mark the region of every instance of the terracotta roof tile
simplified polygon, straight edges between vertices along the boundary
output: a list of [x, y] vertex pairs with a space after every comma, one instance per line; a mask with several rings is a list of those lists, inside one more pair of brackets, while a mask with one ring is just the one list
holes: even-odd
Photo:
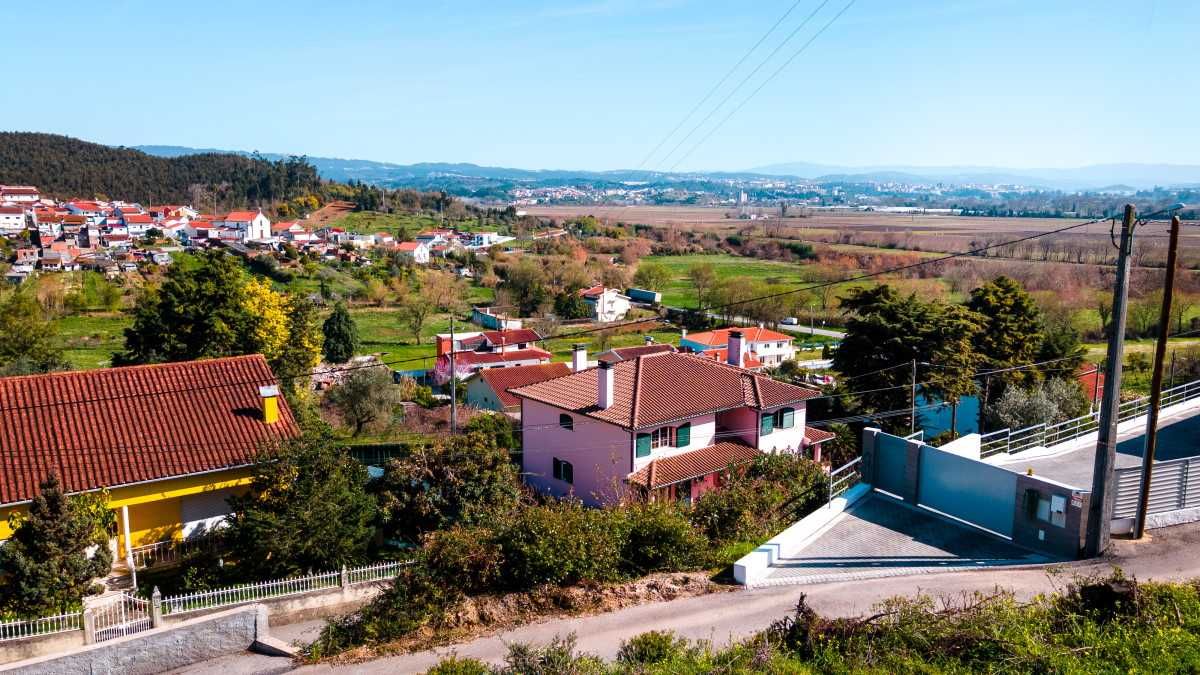
[[569, 375], [572, 371], [566, 363], [551, 363], [505, 368], [491, 368], [480, 371], [480, 377], [494, 392], [504, 408], [519, 407], [521, 400], [510, 393], [508, 389], [524, 386], [554, 378]]
[[811, 444], [820, 443], [835, 438], [835, 434], [828, 431], [808, 426], [805, 426], [804, 439], [807, 444]]
[[[454, 356], [456, 368], [460, 369], [467, 366], [482, 365], [531, 360], [535, 359], [548, 361], [553, 357], [550, 352], [536, 348], [528, 348], [501, 352], [483, 352], [465, 351], [455, 352]], [[448, 359], [447, 355], [438, 356], [439, 361]]]
[[261, 354], [200, 361], [29, 376], [0, 378], [0, 504], [28, 501], [37, 493], [38, 485], [51, 470], [58, 473], [67, 491], [82, 491], [216, 470], [250, 463], [261, 444], [298, 435], [299, 430], [286, 402], [280, 398], [280, 422], [266, 426], [260, 418], [261, 403], [258, 387], [278, 383]]
[[508, 330], [488, 331], [483, 331], [482, 336], [490, 343], [494, 345], [504, 344], [509, 345], [523, 343], [527, 343], [539, 341], [541, 337], [537, 332], [531, 329], [506, 329]]
[[675, 346], [668, 344], [651, 344], [620, 348], [614, 348], [602, 353], [597, 356], [597, 360], [613, 363], [635, 359], [640, 356], [657, 353], [670, 352], [676, 351]]
[[613, 405], [603, 410], [597, 407], [597, 368], [592, 368], [566, 376], [511, 390], [513, 394], [630, 429], [642, 428], [708, 413], [742, 407], [767, 408], [801, 401], [819, 395], [816, 391], [772, 380], [768, 377], [693, 354], [666, 352], [639, 357], [613, 365], [614, 392]]
[[792, 340], [793, 336], [764, 328], [750, 327], [748, 328], [724, 328], [706, 332], [690, 334], [686, 339], [692, 342], [709, 346], [724, 346], [728, 344], [728, 334], [733, 331], [741, 331], [744, 342], [788, 341]]
[[653, 489], [664, 487], [681, 481], [699, 477], [722, 470], [730, 466], [745, 463], [751, 461], [760, 454], [759, 450], [742, 444], [731, 442], [722, 442], [711, 446], [655, 460], [627, 477], [630, 482]]

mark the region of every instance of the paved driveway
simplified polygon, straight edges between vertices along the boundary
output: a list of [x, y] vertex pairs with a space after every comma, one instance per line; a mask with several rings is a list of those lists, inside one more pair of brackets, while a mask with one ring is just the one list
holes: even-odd
[[[1070, 449], [1052, 456], [1024, 459], [1018, 454], [1009, 459], [994, 462], [999, 466], [1022, 473], [1031, 468], [1035, 474], [1082, 489], [1091, 489], [1095, 457], [1095, 439], [1073, 444]], [[1160, 419], [1157, 448], [1155, 455], [1156, 461], [1164, 461], [1200, 455], [1200, 408], [1192, 406]], [[1144, 445], [1144, 424], [1140, 427], [1132, 428], [1119, 435], [1116, 462], [1116, 468], [1140, 466]]]
[[820, 533], [799, 551], [775, 563], [764, 585], [810, 583], [928, 573], [1001, 566], [1040, 564], [1051, 560], [991, 535], [923, 510], [910, 507], [883, 495], [876, 494], [857, 504]]

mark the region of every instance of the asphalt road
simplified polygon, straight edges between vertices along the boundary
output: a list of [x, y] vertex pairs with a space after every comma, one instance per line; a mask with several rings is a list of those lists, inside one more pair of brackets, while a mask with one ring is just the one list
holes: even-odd
[[[1008, 589], [1021, 599], [1028, 599], [1039, 593], [1061, 589], [1072, 576], [1102, 573], [1116, 566], [1140, 580], [1180, 580], [1200, 578], [1200, 557], [1194, 553], [1200, 545], [1200, 523], [1154, 530], [1151, 538], [1144, 542], [1115, 541], [1109, 555], [1103, 559], [1036, 569], [998, 569], [758, 589], [637, 606], [602, 615], [545, 621], [477, 639], [453, 647], [390, 657], [348, 666], [303, 666], [299, 673], [422, 673], [451, 652], [500, 663], [510, 642], [544, 643], [559, 635], [575, 632], [579, 649], [613, 659], [622, 641], [647, 630], [672, 630], [691, 639], [709, 639], [720, 645], [752, 635], [791, 611], [802, 594], [813, 608], [829, 616], [854, 616], [869, 611], [874, 605], [887, 597], [920, 593], [943, 596]], [[191, 674], [231, 675], [285, 670], [287, 660], [244, 655], [198, 664], [177, 672]], [[311, 633], [316, 623], [282, 627], [275, 632], [285, 639], [299, 630]]]

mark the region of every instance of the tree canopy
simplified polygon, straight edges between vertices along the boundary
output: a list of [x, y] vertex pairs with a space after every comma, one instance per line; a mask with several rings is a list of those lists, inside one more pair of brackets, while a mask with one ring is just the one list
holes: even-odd
[[91, 592], [94, 579], [105, 576], [111, 568], [112, 557], [108, 544], [107, 526], [114, 516], [102, 503], [100, 509], [91, 508], [95, 501], [89, 494], [70, 498], [64, 491], [56, 475], [51, 474], [41, 483], [39, 494], [33, 499], [27, 515], [20, 519], [11, 539], [0, 547], [0, 576], [5, 580], [0, 586], [0, 614], [7, 612], [30, 618], [65, 612], [78, 606], [81, 597]]
[[22, 289], [0, 294], [0, 376], [43, 373], [68, 367], [56, 338], [55, 331], [44, 310], [30, 290]]
[[349, 362], [359, 347], [359, 341], [357, 327], [345, 304], [339, 301], [335, 306], [333, 311], [323, 324], [324, 342], [324, 357], [326, 361], [337, 364]]
[[375, 500], [366, 492], [367, 474], [364, 466], [344, 452], [325, 430], [309, 429], [302, 438], [285, 442], [278, 447], [264, 449], [254, 464], [252, 481], [247, 494], [229, 499], [233, 512], [226, 535], [240, 576], [247, 579], [279, 578], [309, 571], [335, 570], [344, 565], [360, 564], [366, 557], [367, 548], [374, 531], [372, 524], [376, 514]]

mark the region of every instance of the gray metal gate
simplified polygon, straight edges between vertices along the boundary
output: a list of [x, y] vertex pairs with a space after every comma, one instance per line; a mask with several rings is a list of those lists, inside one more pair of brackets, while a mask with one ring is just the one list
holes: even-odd
[[[1196, 507], [1200, 507], [1200, 456], [1154, 463], [1151, 481], [1148, 514], [1156, 514]], [[1135, 518], [1141, 487], [1141, 466], [1116, 469], [1117, 492], [1113, 514], [1114, 518]]]

